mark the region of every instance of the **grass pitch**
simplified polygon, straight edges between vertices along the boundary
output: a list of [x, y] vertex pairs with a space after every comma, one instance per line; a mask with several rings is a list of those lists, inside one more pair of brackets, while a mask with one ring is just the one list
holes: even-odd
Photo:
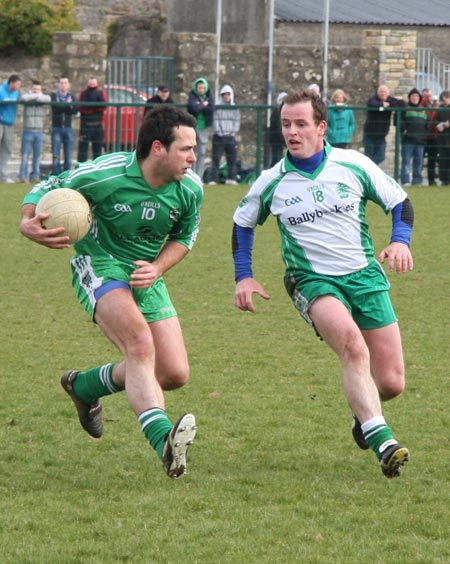
[[[188, 475], [180, 481], [169, 481], [148, 445], [123, 395], [104, 398], [105, 434], [101, 441], [90, 440], [79, 425], [74, 408], [58, 384], [60, 374], [68, 368], [84, 368], [120, 358], [76, 302], [70, 284], [69, 251], [52, 251], [23, 239], [17, 229], [22, 197], [26, 189], [20, 185], [0, 185], [2, 256], [0, 412], [0, 563], [5, 564], [295, 564], [448, 564], [450, 560], [450, 466], [448, 353], [449, 349], [449, 227], [450, 189], [437, 187], [409, 189], [417, 217], [412, 247], [416, 270], [404, 275], [390, 274], [393, 300], [402, 330], [407, 371], [407, 390], [401, 397], [385, 405], [385, 413], [398, 439], [409, 447], [412, 459], [399, 479], [390, 481], [383, 477], [373, 453], [359, 451], [350, 434], [350, 412], [344, 401], [338, 360], [297, 315], [283, 289], [279, 239], [274, 220], [256, 231], [254, 274], [272, 296], [269, 302], [257, 299], [257, 313], [248, 315], [233, 308], [233, 273], [230, 249], [231, 215], [246, 187], [207, 186], [200, 237], [191, 254], [166, 277], [184, 329], [192, 370], [191, 382], [183, 389], [166, 394], [168, 414], [174, 419], [187, 410], [196, 414], [199, 430], [188, 459]], [[368, 214], [378, 250], [388, 241], [391, 220], [373, 205]]]

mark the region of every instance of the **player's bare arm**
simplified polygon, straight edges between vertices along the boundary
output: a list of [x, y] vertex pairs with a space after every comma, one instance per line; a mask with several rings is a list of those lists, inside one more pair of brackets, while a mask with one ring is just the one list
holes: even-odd
[[35, 210], [36, 206], [33, 204], [25, 204], [22, 209], [22, 215], [19, 228], [21, 233], [26, 237], [37, 243], [50, 248], [58, 249], [69, 248], [69, 237], [64, 235], [65, 231], [63, 227], [59, 227], [54, 229], [45, 229], [42, 224], [43, 220], [49, 217], [49, 214], [43, 214], [35, 215]]
[[379, 256], [379, 259], [382, 264], [386, 260], [390, 271], [394, 271], [401, 273], [409, 271], [413, 269], [413, 258], [408, 245], [398, 242], [391, 242], [386, 248], [382, 250]]
[[235, 306], [243, 311], [255, 312], [255, 308], [253, 302], [253, 294], [255, 293], [259, 295], [264, 299], [269, 300], [270, 296], [258, 282], [253, 278], [245, 278], [237, 282], [235, 292]]
[[187, 247], [174, 241], [168, 241], [164, 246], [155, 261], [151, 262], [140, 260], [133, 262], [138, 267], [132, 274], [130, 284], [133, 288], [143, 288], [151, 286], [155, 281], [171, 268], [183, 259], [189, 251]]

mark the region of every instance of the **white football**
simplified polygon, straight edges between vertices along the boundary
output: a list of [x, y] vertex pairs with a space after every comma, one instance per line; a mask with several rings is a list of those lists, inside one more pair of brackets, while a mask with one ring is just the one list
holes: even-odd
[[89, 204], [82, 194], [74, 190], [66, 188], [58, 188], [50, 191], [43, 196], [36, 206], [35, 214], [46, 213], [50, 214], [48, 218], [42, 221], [43, 226], [48, 229], [53, 229], [59, 227], [64, 227], [72, 245], [82, 239], [88, 232], [92, 223], [92, 216]]

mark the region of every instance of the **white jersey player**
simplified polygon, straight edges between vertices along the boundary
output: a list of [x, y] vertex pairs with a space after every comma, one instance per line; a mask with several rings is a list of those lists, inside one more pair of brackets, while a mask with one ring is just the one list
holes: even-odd
[[403, 189], [370, 160], [358, 152], [332, 148], [324, 140], [326, 129], [326, 106], [320, 98], [308, 89], [287, 95], [281, 107], [281, 127], [288, 151], [284, 159], [269, 170], [263, 172], [240, 203], [234, 215], [233, 246], [236, 280], [235, 305], [242, 310], [254, 311], [253, 294], [257, 293], [267, 299], [269, 295], [253, 277], [251, 260], [254, 229], [270, 215], [276, 216], [282, 240], [282, 255], [286, 267], [285, 286], [300, 314], [338, 355], [343, 369], [344, 391], [354, 415], [353, 436], [362, 449], [372, 448], [380, 462], [383, 473], [390, 478], [398, 476], [409, 455], [407, 448], [397, 442], [383, 417], [380, 400], [394, 397], [403, 391], [405, 378], [401, 340], [397, 320], [388, 294], [389, 283], [380, 264], [375, 257], [374, 248], [365, 217], [366, 204], [370, 200], [392, 215], [393, 226], [390, 244], [378, 255], [381, 262], [388, 261], [389, 269], [404, 272], [413, 268], [413, 262], [409, 247], [413, 221], [412, 205]]

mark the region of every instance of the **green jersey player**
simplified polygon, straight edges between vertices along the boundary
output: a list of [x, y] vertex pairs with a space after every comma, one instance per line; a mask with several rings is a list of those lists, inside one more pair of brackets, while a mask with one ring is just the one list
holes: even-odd
[[99, 438], [103, 432], [100, 397], [124, 390], [146, 437], [161, 459], [166, 473], [173, 479], [186, 473], [186, 452], [196, 433], [195, 417], [186, 413], [173, 425], [166, 414], [163, 391], [183, 386], [189, 378], [189, 364], [180, 325], [163, 278], [164, 273], [183, 259], [192, 247], [197, 236], [203, 193], [201, 181], [191, 168], [195, 162], [195, 119], [184, 111], [168, 106], [159, 106], [147, 114], [139, 132], [136, 152], [105, 155], [37, 184], [25, 197], [20, 228], [23, 235], [38, 243], [54, 249], [69, 247], [63, 228], [45, 230], [41, 224], [46, 214], [35, 215], [36, 204], [47, 191], [62, 188], [78, 190], [91, 203], [94, 219], [89, 235], [74, 245], [76, 253], [71, 261], [74, 287], [79, 301], [107, 337], [116, 345], [123, 355], [123, 361], [104, 365], [84, 371], [70, 370], [62, 375], [61, 384], [76, 406], [81, 425], [92, 437]]
[[413, 221], [413, 208], [404, 190], [369, 159], [356, 151], [332, 148], [324, 140], [327, 126], [326, 106], [316, 94], [307, 89], [287, 95], [280, 109], [282, 133], [289, 151], [284, 159], [261, 175], [241, 202], [234, 215], [233, 246], [236, 280], [235, 304], [241, 310], [254, 312], [253, 293], [269, 299], [265, 290], [253, 277], [251, 261], [254, 231], [270, 214], [276, 217], [282, 241], [282, 255], [286, 267], [285, 286], [298, 312], [336, 353], [342, 363], [344, 392], [354, 414], [353, 435], [359, 447], [375, 451], [383, 473], [389, 478], [397, 477], [409, 456], [408, 450], [396, 441], [382, 414], [381, 401], [395, 397], [403, 391], [405, 378], [401, 339], [397, 321], [388, 293], [389, 283], [375, 255], [365, 216], [366, 202], [373, 201], [387, 213], [392, 212], [393, 224], [391, 243], [378, 255], [381, 262], [387, 261], [390, 269], [402, 272], [413, 269], [413, 262], [409, 247]]

